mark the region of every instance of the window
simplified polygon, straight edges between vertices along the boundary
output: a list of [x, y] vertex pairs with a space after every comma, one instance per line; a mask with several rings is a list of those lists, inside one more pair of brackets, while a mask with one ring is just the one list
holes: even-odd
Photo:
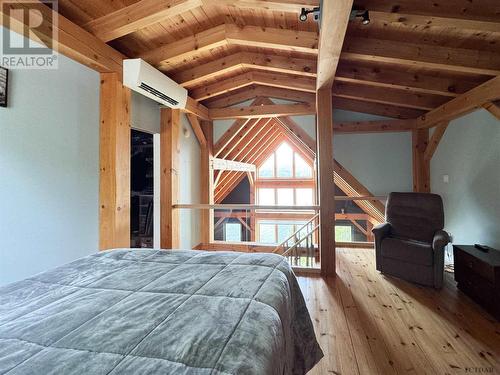
[[261, 188], [259, 189], [258, 190], [258, 203], [261, 205], [275, 205], [275, 189], [271, 188]]
[[241, 224], [237, 223], [226, 223], [224, 227], [225, 229], [225, 241], [236, 242], [241, 242], [242, 240], [242, 229]]
[[294, 189], [292, 188], [278, 188], [277, 191], [277, 199], [278, 205], [293, 206], [294, 204]]
[[270, 178], [274, 177], [274, 167], [275, 161], [274, 154], [272, 154], [260, 167], [258, 171], [258, 174], [259, 178]]
[[299, 154], [295, 153], [295, 177], [300, 178], [312, 178], [312, 169], [311, 167]]
[[259, 236], [260, 242], [265, 243], [276, 243], [276, 235], [275, 226], [276, 225], [272, 224], [261, 223], [260, 225], [259, 223]]
[[287, 178], [293, 177], [293, 151], [291, 147], [286, 143], [282, 143], [276, 151], [276, 166], [277, 174], [276, 172], [277, 177], [282, 178]]
[[[258, 236], [257, 241], [261, 243], [276, 244], [282, 243], [294, 233], [302, 226], [306, 223], [302, 221], [285, 221], [263, 220], [258, 222]], [[309, 229], [305, 228], [300, 234], [300, 236], [304, 236], [308, 233]]]
[[301, 206], [308, 206], [313, 205], [313, 189], [311, 188], [297, 188], [296, 190], [295, 188], [296, 200], [296, 205]]
[[310, 163], [303, 158], [300, 154], [291, 147], [288, 143], [283, 142], [276, 150], [273, 154], [268, 157], [258, 169], [257, 177], [262, 179], [271, 178], [280, 178], [291, 179], [295, 178], [304, 179], [313, 179], [313, 169]]
[[351, 226], [335, 226], [335, 240], [339, 242], [352, 242], [352, 230]]

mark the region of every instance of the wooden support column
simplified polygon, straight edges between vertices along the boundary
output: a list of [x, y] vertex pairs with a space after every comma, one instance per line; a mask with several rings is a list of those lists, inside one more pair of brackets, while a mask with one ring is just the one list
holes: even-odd
[[425, 158], [425, 153], [429, 140], [429, 129], [412, 130], [412, 144], [413, 166], [413, 188], [414, 192], [430, 192], [430, 160]]
[[[212, 164], [213, 156], [213, 121], [201, 121], [201, 127], [206, 141], [205, 145], [201, 145], [201, 173], [200, 177], [201, 181], [200, 198], [200, 203], [205, 204], [214, 204], [214, 173]], [[201, 210], [201, 242], [206, 244], [214, 241], [214, 219], [213, 210]]]
[[334, 224], [331, 218], [335, 217], [335, 187], [333, 178], [334, 172], [333, 139], [333, 127], [332, 96], [330, 88], [318, 90], [316, 95], [317, 105], [317, 126], [316, 130], [317, 138], [317, 152], [319, 185], [318, 203], [320, 206], [320, 243], [321, 273], [326, 276], [333, 276], [336, 274], [335, 251], [335, 235]]
[[180, 121], [180, 111], [176, 109], [161, 108], [161, 115], [160, 152], [161, 175], [160, 190], [161, 212], [161, 229], [160, 240], [161, 248], [166, 249], [173, 249], [178, 248], [180, 243], [179, 222], [179, 214], [178, 210], [173, 208], [173, 205], [178, 203], [179, 189], [179, 161], [180, 145], [179, 141]]
[[118, 73], [102, 73], [100, 85], [100, 173], [99, 196], [99, 248], [102, 250], [123, 247], [130, 247], [130, 162], [131, 158], [130, 139], [131, 134], [129, 113], [130, 103], [130, 89], [123, 87]]
[[[247, 176], [249, 181], [250, 187], [249, 204], [253, 205], [254, 203], [255, 205], [255, 198], [256, 188], [255, 184], [256, 172], [252, 173], [253, 172], [247, 172]], [[250, 239], [253, 243], [256, 239], [256, 215], [255, 210], [253, 210], [249, 212], [250, 218]]]

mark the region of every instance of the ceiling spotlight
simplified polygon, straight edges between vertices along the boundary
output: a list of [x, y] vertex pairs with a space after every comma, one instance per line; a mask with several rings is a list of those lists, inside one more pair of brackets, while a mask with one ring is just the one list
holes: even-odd
[[363, 25], [367, 25], [371, 23], [370, 22], [369, 14], [368, 10], [365, 10], [360, 16], [362, 19], [362, 23]]
[[299, 20], [302, 22], [306, 22], [308, 17], [308, 14], [313, 13], [314, 15], [314, 20], [318, 21], [319, 17], [319, 13], [320, 9], [319, 7], [317, 7], [310, 9], [302, 8], [299, 16]]
[[353, 20], [357, 18], [361, 18], [361, 22], [363, 25], [367, 25], [370, 24], [369, 10], [360, 9], [356, 9], [354, 8], [351, 12], [350, 16], [350, 20]]

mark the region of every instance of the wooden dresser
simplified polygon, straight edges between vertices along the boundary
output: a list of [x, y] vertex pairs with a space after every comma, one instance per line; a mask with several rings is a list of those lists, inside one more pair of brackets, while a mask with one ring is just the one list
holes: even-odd
[[483, 252], [470, 245], [454, 245], [454, 270], [458, 288], [474, 300], [489, 312], [498, 320], [500, 320], [500, 250], [491, 249], [487, 252]]

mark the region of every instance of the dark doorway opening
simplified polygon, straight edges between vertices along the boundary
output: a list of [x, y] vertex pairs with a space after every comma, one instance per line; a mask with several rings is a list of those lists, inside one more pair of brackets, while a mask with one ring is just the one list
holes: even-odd
[[153, 206], [154, 202], [153, 197], [154, 182], [153, 155], [153, 135], [148, 133], [136, 130], [132, 130], [131, 137], [131, 237], [131, 247], [136, 248], [153, 248]]

